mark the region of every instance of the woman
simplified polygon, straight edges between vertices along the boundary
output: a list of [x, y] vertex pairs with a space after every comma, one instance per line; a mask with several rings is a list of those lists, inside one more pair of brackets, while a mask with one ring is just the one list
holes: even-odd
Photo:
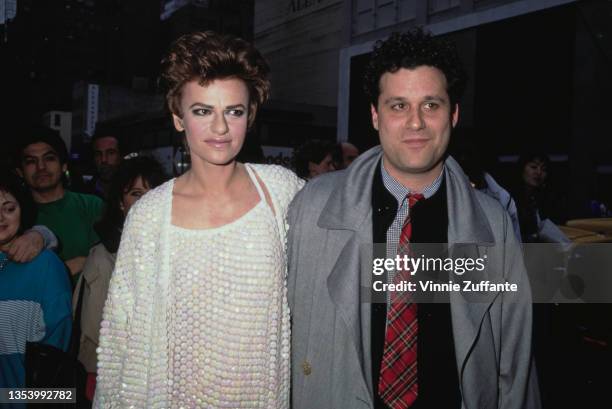
[[315, 140], [311, 140], [298, 147], [295, 151], [292, 160], [294, 168], [298, 176], [305, 180], [309, 180], [321, 174], [331, 172], [336, 170], [333, 158], [335, 147], [333, 144], [326, 141]]
[[95, 387], [96, 368], [97, 364], [96, 350], [99, 342], [99, 332], [102, 319], [102, 312], [107, 295], [110, 278], [115, 265], [116, 257], [125, 218], [133, 204], [144, 194], [164, 182], [166, 178], [160, 164], [153, 159], [144, 157], [137, 157], [122, 162], [112, 180], [107, 199], [107, 205], [103, 217], [94, 227], [102, 241], [91, 249], [75, 291], [73, 298], [73, 314], [76, 314], [79, 298], [82, 297], [81, 305], [80, 324], [81, 331], [79, 353], [78, 358], [88, 373], [86, 393], [87, 398], [92, 400]]
[[6, 252], [12, 243], [26, 230], [31, 227], [36, 217], [36, 208], [28, 192], [24, 190], [18, 178], [7, 171], [0, 171], [0, 388], [23, 388], [25, 384], [25, 352], [26, 342], [40, 342], [67, 351], [70, 342], [71, 328], [71, 285], [64, 265], [54, 253], [48, 250], [44, 250], [28, 263], [16, 263], [8, 260]]
[[569, 240], [551, 223], [560, 224], [565, 223], [565, 201], [548, 186], [548, 171], [550, 164], [550, 160], [546, 154], [533, 152], [521, 156], [518, 163], [518, 167], [520, 175], [520, 180], [514, 196], [517, 202], [518, 216], [523, 242], [565, 242]]
[[268, 68], [260, 53], [242, 39], [207, 32], [185, 35], [176, 41], [162, 62], [162, 79], [175, 128], [185, 135], [191, 158], [191, 170], [151, 191], [135, 204], [127, 218], [105, 308], [100, 338], [97, 390], [94, 406], [160, 408], [172, 407], [289, 408], [289, 315], [285, 283], [285, 218], [288, 204], [303, 184], [293, 173], [281, 167], [237, 163], [236, 158], [259, 107], [269, 95]]

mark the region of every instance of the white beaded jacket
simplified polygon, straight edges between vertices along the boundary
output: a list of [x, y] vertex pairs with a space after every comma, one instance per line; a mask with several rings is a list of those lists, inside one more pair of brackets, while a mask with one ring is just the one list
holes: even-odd
[[[172, 180], [148, 192], [131, 209], [125, 223], [114, 271], [110, 283], [101, 326], [98, 354], [98, 372], [94, 408], [167, 408], [171, 406], [168, 366], [168, 331], [166, 318], [169, 306], [170, 253], [168, 236], [171, 223], [172, 197]], [[279, 165], [249, 165], [263, 183], [270, 196], [282, 241], [286, 245], [286, 216], [288, 207], [293, 197], [305, 183], [293, 173]], [[287, 394], [285, 401], [289, 400], [289, 379], [285, 379], [282, 388]], [[286, 278], [287, 264], [284, 255], [283, 266]], [[283, 304], [288, 309], [286, 294]], [[287, 359], [287, 374], [289, 364]]]

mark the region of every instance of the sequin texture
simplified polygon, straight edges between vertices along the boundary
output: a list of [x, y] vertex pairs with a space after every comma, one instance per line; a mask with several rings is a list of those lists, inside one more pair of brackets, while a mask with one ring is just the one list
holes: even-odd
[[206, 408], [288, 408], [290, 367], [289, 316], [286, 287], [286, 219], [289, 203], [304, 183], [293, 173], [277, 165], [248, 165], [261, 179], [268, 190], [275, 210], [274, 216], [265, 200], [236, 221], [220, 228], [207, 231], [182, 230], [171, 225], [173, 180], [150, 191], [134, 204], [127, 217], [103, 315], [98, 352], [98, 374], [93, 408], [142, 408], [151, 409], [175, 407]]

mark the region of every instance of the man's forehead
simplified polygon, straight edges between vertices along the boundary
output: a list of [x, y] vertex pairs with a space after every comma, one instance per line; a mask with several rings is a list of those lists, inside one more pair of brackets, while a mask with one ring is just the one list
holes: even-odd
[[545, 166], [546, 164], [546, 162], [545, 161], [541, 159], [536, 158], [534, 159], [533, 160], [529, 162], [532, 163], [535, 165], [541, 166]]
[[57, 155], [59, 154], [54, 150], [52, 146], [44, 142], [38, 142], [26, 146], [23, 151], [23, 156], [42, 156], [48, 153], [51, 153]]
[[94, 141], [94, 149], [97, 150], [102, 150], [111, 148], [115, 148], [118, 146], [118, 142], [117, 138], [111, 135], [107, 136], [101, 137]]
[[420, 65], [420, 66], [409, 68], [401, 68], [393, 72], [389, 71], [382, 74], [379, 80], [379, 87], [381, 92], [386, 91], [393, 91], [390, 89], [385, 90], [383, 84], [390, 82], [392, 82], [396, 85], [408, 84], [412, 82], [433, 89], [439, 89], [445, 96], [447, 93], [447, 80], [445, 75], [441, 70], [436, 67], [425, 65]]
[[354, 145], [346, 143], [344, 143], [340, 146], [342, 146], [343, 153], [348, 155], [349, 154], [358, 154], [358, 150]]

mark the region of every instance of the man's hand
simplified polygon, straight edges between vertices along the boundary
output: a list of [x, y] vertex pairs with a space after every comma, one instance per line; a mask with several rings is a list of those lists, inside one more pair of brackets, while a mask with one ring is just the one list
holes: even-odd
[[31, 230], [26, 232], [14, 240], [7, 251], [8, 258], [15, 262], [24, 263], [31, 261], [43, 250], [44, 242], [44, 238], [40, 233]]
[[66, 266], [70, 269], [70, 274], [74, 276], [75, 275], [81, 272], [84, 266], [86, 259], [86, 257], [80, 256], [65, 261]]

